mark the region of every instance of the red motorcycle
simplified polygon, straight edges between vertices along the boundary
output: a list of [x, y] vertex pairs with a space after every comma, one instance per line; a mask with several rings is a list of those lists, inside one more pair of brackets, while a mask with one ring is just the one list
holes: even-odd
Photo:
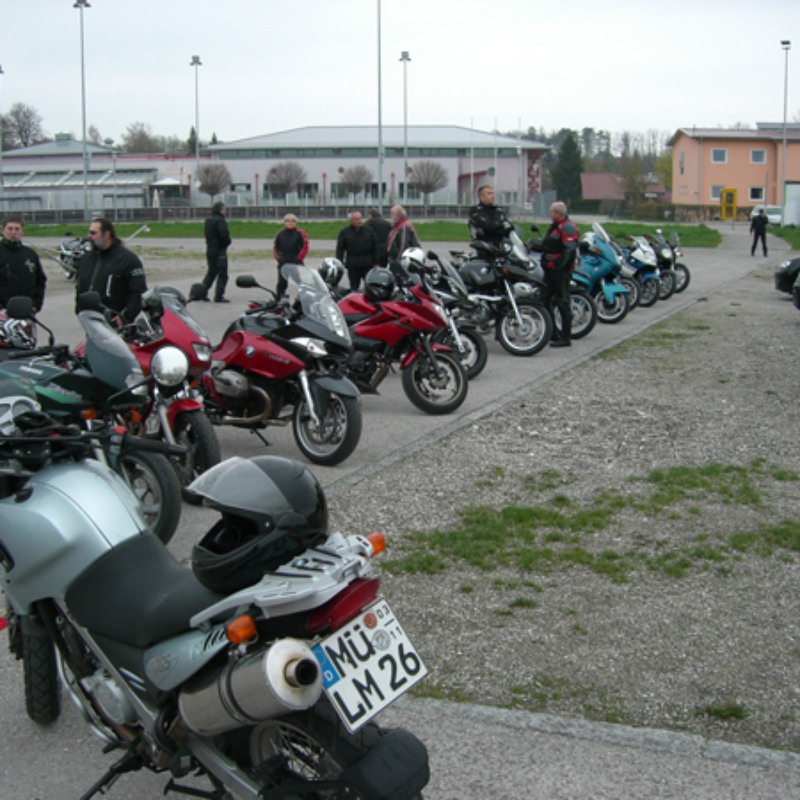
[[408, 398], [416, 407], [429, 414], [447, 414], [461, 406], [468, 394], [468, 377], [460, 360], [450, 347], [434, 342], [432, 337], [446, 328], [444, 313], [436, 299], [426, 292], [422, 286], [402, 277], [399, 292], [393, 272], [385, 268], [375, 268], [366, 275], [364, 294], [348, 294], [338, 302], [353, 335], [354, 352], [347, 366], [347, 374], [363, 393], [374, 393], [392, 367], [393, 362], [400, 362], [403, 388]]
[[[206, 412], [214, 425], [230, 425], [251, 430], [268, 444], [260, 432], [269, 425], [291, 425], [297, 446], [309, 460], [319, 465], [334, 465], [344, 461], [355, 449], [361, 436], [362, 420], [358, 388], [341, 373], [352, 349], [350, 335], [343, 317], [317, 272], [303, 265], [287, 264], [281, 268], [294, 301], [291, 305], [276, 302], [254, 303], [230, 325], [212, 356], [211, 369], [202, 377]], [[261, 288], [275, 297], [272, 291], [259, 285], [252, 276], [238, 276], [235, 284], [241, 288]]]

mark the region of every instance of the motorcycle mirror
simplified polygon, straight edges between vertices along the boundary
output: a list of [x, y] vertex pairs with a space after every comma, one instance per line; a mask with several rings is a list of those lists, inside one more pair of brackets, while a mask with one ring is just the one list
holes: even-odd
[[538, 225], [539, 224], [534, 223], [530, 225], [530, 230], [533, 232], [538, 233], [540, 229]]
[[32, 298], [21, 296], [9, 298], [6, 308], [6, 315], [11, 318], [21, 320], [34, 319], [33, 304]]
[[188, 302], [204, 300], [208, 294], [208, 288], [202, 283], [194, 283], [190, 288]]
[[242, 288], [253, 288], [258, 286], [256, 279], [251, 275], [241, 275], [237, 277], [235, 282], [237, 287]]
[[438, 255], [433, 251], [428, 251], [427, 256], [426, 256], [428, 259], [438, 261], [439, 259]]
[[64, 235], [68, 237], [71, 236], [72, 236], [72, 232], [70, 231], [66, 231]]
[[81, 311], [89, 310], [98, 311], [102, 311], [103, 309], [99, 293], [91, 291], [93, 292], [86, 292], [79, 295], [77, 301], [78, 310]]

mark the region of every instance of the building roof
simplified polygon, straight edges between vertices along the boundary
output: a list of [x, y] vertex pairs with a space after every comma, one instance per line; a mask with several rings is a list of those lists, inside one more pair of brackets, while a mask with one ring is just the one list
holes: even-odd
[[[63, 155], [76, 156], [83, 156], [83, 142], [74, 140], [70, 134], [57, 134], [54, 141], [38, 144], [23, 148], [3, 152], [3, 158], [63, 156]], [[92, 142], [86, 142], [87, 153], [111, 153], [114, 148], [98, 145]]]
[[[214, 151], [245, 148], [268, 148], [273, 149], [288, 148], [345, 147], [375, 147], [378, 140], [378, 127], [374, 125], [364, 126], [310, 126], [212, 145], [208, 149]], [[547, 144], [472, 129], [460, 126], [414, 126], [408, 125], [407, 134], [409, 147], [455, 147], [459, 148], [482, 147], [517, 147], [542, 150], [551, 149]], [[395, 148], [403, 147], [405, 127], [401, 125], [388, 125], [381, 128], [383, 146]]]
[[[756, 123], [756, 128], [743, 129], [727, 128], [679, 128], [669, 141], [668, 145], [673, 146], [682, 134], [691, 138], [745, 140], [783, 141], [783, 123]], [[786, 135], [787, 141], [800, 141], [800, 123], [786, 123]]]
[[[82, 170], [54, 170], [37, 172], [33, 171], [21, 171], [3, 172], [3, 182], [6, 189], [49, 189], [80, 186], [84, 183]], [[94, 186], [133, 186], [137, 187], [151, 184], [157, 175], [157, 171], [154, 167], [152, 170], [91, 170], [87, 172], [87, 184]]]
[[[581, 173], [582, 196], [583, 200], [624, 200], [625, 196], [621, 176], [611, 173]], [[646, 194], [661, 195], [666, 194], [666, 189], [660, 181], [653, 180], [647, 185]]]

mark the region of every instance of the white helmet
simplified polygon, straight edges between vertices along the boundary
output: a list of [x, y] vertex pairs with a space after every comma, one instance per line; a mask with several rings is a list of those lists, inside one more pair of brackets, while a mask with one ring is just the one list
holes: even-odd
[[318, 270], [320, 275], [328, 286], [332, 287], [336, 287], [339, 283], [344, 273], [344, 267], [342, 263], [338, 258], [328, 257], [323, 259]]

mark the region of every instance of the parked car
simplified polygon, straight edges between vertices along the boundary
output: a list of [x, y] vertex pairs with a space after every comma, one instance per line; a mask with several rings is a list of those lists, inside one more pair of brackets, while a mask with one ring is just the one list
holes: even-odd
[[782, 225], [782, 207], [775, 205], [756, 205], [753, 209], [750, 216], [751, 220], [760, 213], [761, 210], [764, 209], [769, 223], [775, 225]]
[[798, 257], [781, 263], [774, 275], [775, 288], [779, 291], [792, 294], [795, 283], [800, 272], [800, 257]]

